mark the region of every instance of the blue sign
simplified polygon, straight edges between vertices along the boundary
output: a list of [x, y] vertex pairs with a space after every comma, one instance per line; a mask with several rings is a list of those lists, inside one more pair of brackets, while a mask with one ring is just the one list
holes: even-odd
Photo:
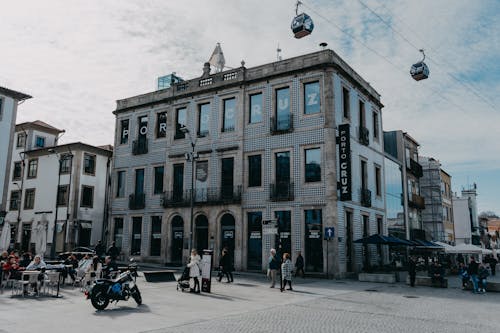
[[324, 234], [324, 240], [331, 240], [334, 236], [334, 228], [332, 227], [325, 227]]

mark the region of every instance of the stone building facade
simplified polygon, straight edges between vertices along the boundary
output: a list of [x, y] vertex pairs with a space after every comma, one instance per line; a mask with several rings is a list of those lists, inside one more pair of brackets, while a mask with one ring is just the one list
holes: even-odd
[[[148, 261], [172, 264], [184, 264], [189, 252], [191, 181], [194, 173], [193, 245], [199, 249], [209, 248], [214, 250], [216, 261], [223, 246], [230, 248], [236, 269], [261, 271], [266, 269], [269, 250], [273, 247], [292, 254], [293, 260], [299, 250], [305, 258], [306, 272], [340, 276], [349, 271], [359, 271], [364, 262], [376, 263], [380, 257], [376, 248], [363, 247], [352, 242], [363, 235], [385, 231], [383, 188], [383, 148], [381, 103], [379, 94], [333, 51], [326, 50], [251, 68], [243, 67], [211, 75], [205, 66], [203, 77], [176, 83], [169, 88], [117, 101], [116, 129], [112, 183], [112, 207], [108, 240], [116, 240], [125, 257], [136, 256]], [[349, 158], [339, 165], [340, 127], [349, 139]], [[334, 235], [325, 241], [324, 227], [333, 227]], [[195, 163], [186, 160], [186, 153], [192, 152], [194, 140]], [[339, 197], [338, 182], [343, 188], [350, 196]], [[350, 223], [345, 227], [346, 213]]]

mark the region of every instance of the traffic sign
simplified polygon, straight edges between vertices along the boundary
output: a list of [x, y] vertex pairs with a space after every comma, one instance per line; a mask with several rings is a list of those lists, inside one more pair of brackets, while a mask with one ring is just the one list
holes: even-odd
[[334, 228], [332, 227], [325, 227], [324, 234], [324, 240], [331, 240], [334, 236]]

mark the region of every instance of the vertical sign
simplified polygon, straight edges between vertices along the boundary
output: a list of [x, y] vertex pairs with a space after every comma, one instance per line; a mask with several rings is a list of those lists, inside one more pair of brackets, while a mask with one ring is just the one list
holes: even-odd
[[351, 163], [350, 140], [350, 124], [343, 124], [339, 126], [339, 155], [340, 177], [340, 184], [339, 188], [340, 192], [340, 201], [348, 201], [352, 200], [351, 177]]
[[212, 250], [208, 250], [204, 249], [201, 264], [202, 283], [201, 290], [204, 292], [210, 293], [211, 291], [211, 281], [212, 275], [211, 277], [212, 267], [212, 260], [213, 252]]

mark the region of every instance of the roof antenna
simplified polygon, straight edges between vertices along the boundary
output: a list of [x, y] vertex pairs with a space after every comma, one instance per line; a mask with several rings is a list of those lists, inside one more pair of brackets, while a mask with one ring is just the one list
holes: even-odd
[[282, 58], [281, 54], [282, 50], [279, 46], [279, 42], [276, 50], [277, 52], [277, 61], [281, 61], [282, 59]]
[[322, 42], [318, 45], [323, 49], [321, 50], [325, 50], [328, 44], [325, 42]]

